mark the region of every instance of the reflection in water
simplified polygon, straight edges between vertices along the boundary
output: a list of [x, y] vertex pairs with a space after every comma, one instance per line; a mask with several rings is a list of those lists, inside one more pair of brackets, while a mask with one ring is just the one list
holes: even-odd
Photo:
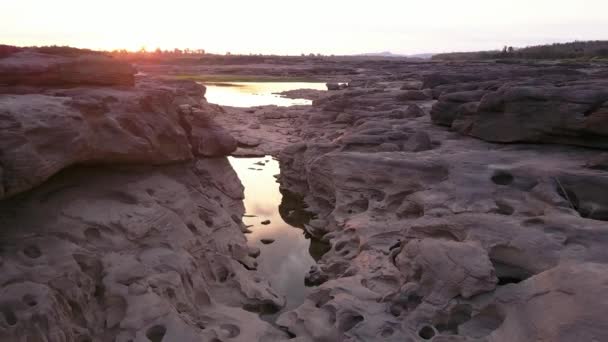
[[[294, 196], [282, 197], [274, 175], [280, 174], [279, 163], [268, 156], [263, 158], [229, 158], [230, 162], [237, 173], [245, 188], [245, 198], [244, 202], [247, 215], [242, 219], [246, 225], [253, 225], [250, 229], [253, 233], [247, 234], [248, 244], [259, 248], [261, 253], [257, 260], [259, 265], [258, 270], [265, 274], [276, 291], [286, 297], [286, 306], [284, 311], [293, 309], [301, 304], [310, 290], [304, 286], [304, 276], [326, 248], [322, 243], [309, 238], [302, 228], [312, 216], [301, 208], [301, 202]], [[250, 169], [254, 164], [260, 161], [266, 163], [263, 167], [255, 164], [255, 168], [263, 168], [259, 171]], [[273, 321], [279, 313], [264, 316], [266, 320]], [[266, 245], [262, 243], [260, 239], [275, 239], [273, 243]], [[265, 220], [271, 220], [270, 225], [264, 225], [260, 223]], [[311, 255], [309, 250], [314, 251], [315, 259]]]
[[302, 99], [292, 99], [283, 97], [273, 93], [299, 89], [305, 89], [326, 90], [326, 83], [312, 82], [223, 82], [219, 83], [206, 84], [207, 91], [205, 96], [209, 103], [237, 107], [248, 107], [270, 105], [284, 106], [301, 105], [310, 105], [313, 101]]

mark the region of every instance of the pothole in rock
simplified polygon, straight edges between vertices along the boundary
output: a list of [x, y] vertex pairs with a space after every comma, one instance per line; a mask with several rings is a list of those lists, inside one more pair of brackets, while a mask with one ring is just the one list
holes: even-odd
[[523, 264], [522, 252], [514, 248], [503, 246], [496, 246], [491, 249], [489, 255], [491, 261], [495, 269], [495, 272], [498, 279], [498, 286], [510, 284], [516, 284], [527, 279], [533, 275]]
[[305, 285], [305, 277], [311, 268], [316, 265], [316, 261], [329, 249], [327, 245], [313, 238], [303, 230], [304, 226], [313, 216], [305, 210], [303, 203], [299, 198], [288, 194], [284, 197], [281, 193], [275, 177], [280, 171], [279, 163], [270, 156], [259, 158], [241, 158], [229, 157], [230, 163], [237, 173], [245, 189], [245, 197], [244, 202], [247, 214], [243, 217], [244, 224], [248, 226], [250, 233], [246, 234], [249, 246], [259, 249], [260, 253], [256, 260], [258, 265], [257, 269], [269, 280], [273, 289], [279, 294], [286, 297], [286, 306], [279, 311], [266, 305], [248, 305], [245, 310], [258, 312], [265, 321], [273, 322], [283, 312], [294, 309], [299, 306], [310, 292], [310, 288]]

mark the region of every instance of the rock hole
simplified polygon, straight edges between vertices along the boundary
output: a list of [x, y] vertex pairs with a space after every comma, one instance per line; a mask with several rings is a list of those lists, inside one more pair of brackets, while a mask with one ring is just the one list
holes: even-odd
[[70, 307], [72, 315], [72, 317], [77, 324], [82, 327], [85, 327], [87, 322], [86, 321], [85, 317], [79, 305], [75, 301], [69, 300], [68, 299], [68, 303]]
[[346, 242], [345, 241], [341, 241], [337, 243], [334, 249], [336, 249], [334, 250], [338, 252], [340, 251], [346, 246]]
[[491, 179], [495, 184], [500, 185], [508, 185], [512, 183], [514, 179], [512, 175], [508, 172], [504, 171], [496, 171], [492, 177], [491, 178]]
[[436, 332], [434, 328], [432, 326], [426, 325], [427, 326], [423, 326], [419, 331], [418, 334], [421, 338], [425, 340], [429, 340], [433, 338], [436, 334]]
[[13, 326], [17, 324], [17, 318], [13, 310], [7, 307], [4, 307], [0, 309], [0, 310], [2, 313], [7, 324], [11, 326]]
[[98, 284], [96, 286], [95, 285], [94, 296], [98, 303], [103, 303], [105, 295], [105, 286], [104, 288], [103, 284]]
[[36, 299], [33, 295], [27, 294], [22, 297], [22, 301], [27, 305], [31, 307], [35, 306], [38, 304]]
[[468, 304], [458, 304], [449, 311], [448, 315], [439, 319], [435, 322], [435, 326], [438, 331], [443, 333], [444, 332], [452, 334], [458, 334], [458, 326], [470, 320], [472, 316], [472, 306]]
[[461, 324], [458, 328], [458, 334], [472, 338], [480, 339], [489, 335], [495, 330], [499, 328], [504, 320], [504, 315], [498, 311], [498, 308], [494, 305], [490, 305], [484, 309], [465, 323]]
[[226, 268], [222, 267], [220, 267], [217, 271], [217, 277], [218, 281], [223, 283], [224, 282], [229, 278], [229, 272]]
[[39, 258], [42, 254], [40, 250], [37, 246], [33, 245], [30, 245], [25, 248], [24, 247], [23, 253], [28, 257], [34, 259]]
[[192, 223], [188, 223], [187, 226], [190, 231], [194, 234], [198, 233], [197, 232], [197, 229], [195, 225]]
[[356, 325], [364, 320], [364, 317], [358, 314], [352, 312], [348, 312], [340, 315], [340, 320], [338, 324], [342, 331], [348, 331], [354, 328]]
[[498, 285], [516, 284], [528, 278], [534, 274], [516, 263], [522, 263], [520, 262], [522, 252], [515, 248], [501, 246], [497, 246], [492, 248], [489, 254], [490, 259], [495, 269], [495, 273], [498, 279]]
[[541, 218], [536, 217], [534, 218], [527, 219], [523, 221], [523, 225], [525, 226], [540, 225], [545, 223], [545, 221]]
[[288, 335], [289, 339], [293, 339], [297, 336], [295, 334], [290, 331], [289, 330], [287, 327], [279, 327], [279, 329], [286, 333]]
[[84, 233], [85, 237], [88, 241], [92, 241], [97, 240], [101, 238], [101, 234], [98, 228], [87, 228]]
[[151, 327], [146, 331], [146, 336], [150, 341], [155, 342], [161, 342], [163, 339], [166, 333], [166, 329], [164, 326], [160, 325], [155, 325]]
[[557, 183], [556, 188], [557, 193], [569, 203], [570, 207], [574, 209], [575, 210], [579, 211], [579, 202], [578, 198], [575, 193], [571, 190], [563, 187], [559, 180], [556, 180]]
[[394, 332], [393, 328], [389, 327], [385, 327], [381, 332], [381, 336], [386, 338], [387, 337], [391, 336], [395, 333]]
[[525, 279], [523, 277], [507, 276], [501, 276], [503, 277], [498, 277], [498, 281], [497, 285], [500, 286], [510, 284], [515, 284], [519, 283]]
[[242, 308], [246, 311], [263, 315], [269, 315], [274, 314], [280, 311], [281, 308], [279, 307], [275, 304], [271, 302], [262, 302], [260, 303], [249, 303], [245, 304]]
[[220, 324], [220, 329], [226, 334], [228, 338], [232, 338], [236, 337], [240, 334], [240, 330], [239, 327], [233, 324], [222, 324], [221, 326]]
[[497, 209], [496, 208], [496, 213], [509, 216], [513, 214], [515, 210], [512, 206], [505, 202], [500, 200], [496, 200], [495, 202]]

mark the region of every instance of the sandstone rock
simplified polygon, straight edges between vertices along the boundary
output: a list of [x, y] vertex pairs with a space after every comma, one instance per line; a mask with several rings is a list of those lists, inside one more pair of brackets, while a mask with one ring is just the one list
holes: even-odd
[[237, 145], [240, 147], [255, 147], [260, 145], [262, 140], [258, 138], [254, 138], [246, 136], [240, 136], [236, 138], [237, 140]]
[[86, 339], [99, 341], [160, 339], [179, 341], [202, 341], [229, 335], [234, 341], [250, 341], [252, 336], [265, 340], [283, 340], [285, 334], [259, 319], [258, 315], [240, 308], [264, 305], [280, 307], [285, 304], [254, 269], [255, 264], [239, 226], [231, 216], [243, 212], [242, 187], [235, 195], [226, 190], [239, 180], [224, 157], [189, 163], [158, 167], [88, 167], [72, 168], [26, 194], [0, 202], [0, 221], [5, 246], [2, 251], [0, 302], [5, 323], [0, 327], [0, 339], [4, 341], [30, 340], [75, 341]]
[[419, 289], [416, 293], [428, 301], [433, 302], [439, 298], [440, 303], [446, 298], [452, 298], [458, 295], [464, 298], [470, 298], [474, 295], [493, 290], [496, 286], [497, 279], [494, 273], [494, 268], [486, 252], [482, 247], [471, 244], [433, 239], [413, 240], [405, 245], [401, 252], [395, 259], [396, 265], [407, 278], [417, 279]]
[[459, 92], [442, 95], [439, 99], [433, 106], [430, 113], [432, 121], [436, 124], [448, 126], [452, 126], [452, 124], [460, 114], [461, 108], [468, 103], [474, 103], [479, 101], [488, 92], [479, 90], [475, 90], [473, 91]]
[[585, 84], [555, 87], [506, 86], [494, 93], [486, 95], [480, 103], [470, 134], [474, 136], [488, 141], [499, 142], [538, 142], [561, 143], [602, 148], [608, 148], [608, 115], [608, 91], [605, 83], [589, 82]]
[[422, 91], [416, 90], [408, 90], [397, 95], [397, 99], [400, 101], [420, 101], [429, 100], [430, 98], [429, 96]]
[[420, 131], [410, 137], [404, 145], [403, 149], [406, 151], [415, 152], [419, 152], [428, 150], [432, 149], [432, 144], [431, 140], [429, 136], [426, 132]]
[[409, 105], [405, 113], [405, 117], [412, 117], [416, 118], [418, 117], [422, 117], [426, 115], [425, 111], [419, 106], [415, 104], [410, 104], [412, 105]]
[[195, 156], [206, 157], [217, 157], [229, 155], [237, 149], [237, 141], [223, 127], [219, 125], [213, 120], [208, 112], [201, 110], [194, 110], [190, 113], [181, 112], [180, 120], [186, 132], [192, 147], [192, 152]]
[[87, 88], [75, 88], [47, 94], [0, 95], [0, 126], [4, 128], [0, 133], [0, 163], [3, 167], [4, 196], [10, 196], [32, 188], [68, 166], [78, 164], [134, 163], [150, 164], [161, 164], [189, 160], [195, 156], [225, 156], [236, 148], [236, 141], [204, 113], [193, 111], [185, 114], [177, 107], [179, 100], [185, 96], [176, 88], [169, 87], [159, 88], [145, 82], [133, 89]]

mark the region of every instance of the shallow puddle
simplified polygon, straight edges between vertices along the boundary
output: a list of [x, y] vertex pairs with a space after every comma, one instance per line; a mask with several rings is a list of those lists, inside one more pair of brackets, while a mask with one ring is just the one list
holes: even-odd
[[317, 82], [221, 82], [205, 84], [207, 90], [205, 96], [208, 102], [221, 105], [237, 107], [248, 107], [270, 105], [284, 106], [301, 105], [308, 105], [312, 104], [312, 100], [300, 99], [292, 99], [283, 97], [274, 93], [292, 90], [303, 89], [327, 90], [325, 83]]
[[[249, 245], [260, 248], [261, 254], [257, 259], [260, 271], [266, 275], [275, 290], [286, 297], [286, 306], [281, 312], [291, 310], [300, 305], [310, 290], [304, 283], [305, 276], [315, 262], [326, 250], [326, 245], [316, 240], [309, 238], [302, 228], [304, 223], [311, 217], [292, 199], [282, 197], [274, 175], [280, 174], [279, 163], [269, 156], [262, 158], [229, 158], [230, 162], [237, 173], [245, 189], [245, 200], [246, 216], [242, 219], [252, 232], [246, 235]], [[272, 322], [280, 313], [263, 314], [262, 318]], [[269, 238], [274, 242], [266, 244], [261, 241]], [[270, 220], [268, 224], [261, 223]]]

